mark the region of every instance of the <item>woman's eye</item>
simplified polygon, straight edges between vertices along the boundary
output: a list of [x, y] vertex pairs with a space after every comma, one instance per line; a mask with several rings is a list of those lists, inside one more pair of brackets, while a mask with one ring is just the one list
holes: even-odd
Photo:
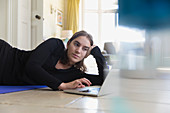
[[78, 47], [80, 45], [78, 43], [74, 43], [74, 45]]
[[84, 51], [88, 51], [88, 49], [87, 48], [83, 48]]

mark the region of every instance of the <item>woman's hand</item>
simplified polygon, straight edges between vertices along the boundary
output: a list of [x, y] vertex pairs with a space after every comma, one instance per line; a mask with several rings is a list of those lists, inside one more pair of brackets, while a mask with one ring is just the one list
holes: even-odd
[[84, 83], [87, 84], [89, 86], [92, 84], [89, 80], [85, 78], [80, 78], [82, 79], [78, 79], [71, 82], [65, 83], [61, 83], [59, 87], [57, 88], [63, 90], [68, 89], [81, 88], [85, 87], [86, 86], [82, 84]]
[[90, 55], [91, 51], [95, 46], [96, 48], [96, 45], [94, 45], [90, 47], [86, 54], [85, 58], [86, 58]]

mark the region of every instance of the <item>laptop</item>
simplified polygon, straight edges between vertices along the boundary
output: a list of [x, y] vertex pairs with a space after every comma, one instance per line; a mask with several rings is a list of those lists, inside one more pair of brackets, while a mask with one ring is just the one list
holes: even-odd
[[64, 90], [65, 93], [77, 94], [91, 96], [96, 96], [96, 97], [105, 95], [110, 94], [113, 92], [112, 85], [113, 87], [113, 78], [114, 80], [113, 70], [112, 70], [108, 72], [108, 69], [107, 72], [103, 71], [106, 73], [109, 73], [104, 77], [105, 79], [102, 85], [103, 86], [90, 86], [82, 88], [70, 89]]

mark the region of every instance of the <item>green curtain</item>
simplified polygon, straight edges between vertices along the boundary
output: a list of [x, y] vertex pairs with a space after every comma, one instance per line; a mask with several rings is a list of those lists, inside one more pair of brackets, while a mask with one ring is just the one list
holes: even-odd
[[67, 16], [66, 29], [68, 30], [72, 30], [73, 32], [74, 33], [78, 31], [79, 23], [79, 6], [80, 0], [66, 0], [68, 1], [67, 8]]

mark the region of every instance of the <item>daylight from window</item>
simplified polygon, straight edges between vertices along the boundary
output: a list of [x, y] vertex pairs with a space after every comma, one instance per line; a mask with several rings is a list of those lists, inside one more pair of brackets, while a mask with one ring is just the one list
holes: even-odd
[[91, 33], [94, 38], [94, 42], [102, 48], [105, 42], [128, 42], [144, 42], [145, 40], [145, 31], [143, 30], [128, 28], [129, 27], [118, 26], [118, 5], [117, 0], [81, 0], [80, 10], [80, 29], [82, 29], [87, 31], [90, 33]]

